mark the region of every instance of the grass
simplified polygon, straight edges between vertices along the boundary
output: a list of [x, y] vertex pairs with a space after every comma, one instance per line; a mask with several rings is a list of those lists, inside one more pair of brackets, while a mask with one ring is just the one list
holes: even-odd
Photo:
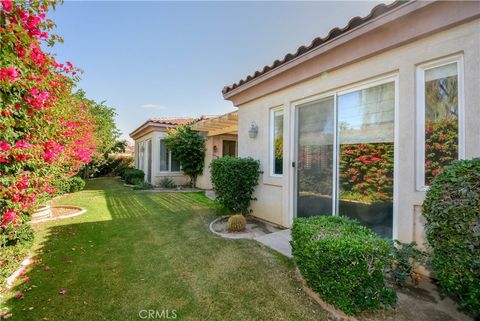
[[[37, 225], [37, 237], [34, 247], [36, 262], [28, 273], [29, 283], [19, 282], [15, 289], [5, 297], [3, 303], [13, 315], [11, 320], [116, 320], [142, 320], [138, 312], [146, 310], [170, 311], [174, 310], [178, 320], [328, 320], [326, 313], [304, 293], [299, 282], [295, 279], [292, 261], [265, 248], [253, 240], [229, 240], [220, 238], [209, 232], [208, 225], [220, 208], [200, 193], [158, 193], [146, 191], [133, 191], [122, 186], [118, 180], [108, 178], [89, 181], [84, 191], [57, 199], [58, 204], [82, 206], [88, 210], [86, 214], [74, 218]], [[24, 292], [24, 299], [14, 297], [15, 292]], [[64, 296], [58, 293], [65, 289]]]

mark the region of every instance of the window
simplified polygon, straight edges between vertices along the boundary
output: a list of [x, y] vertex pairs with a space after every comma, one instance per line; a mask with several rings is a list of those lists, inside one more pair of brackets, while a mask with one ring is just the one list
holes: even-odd
[[163, 172], [179, 172], [180, 170], [180, 165], [179, 161], [172, 157], [171, 152], [168, 148], [165, 142], [165, 140], [161, 139], [160, 142], [160, 171]]
[[271, 157], [271, 176], [278, 176], [283, 174], [283, 137], [284, 113], [283, 109], [272, 109], [271, 112], [271, 145], [270, 149]]
[[140, 164], [140, 145], [141, 144], [137, 143], [135, 145], [136, 148], [135, 149], [136, 164], [136, 168], [139, 168]]
[[222, 143], [222, 156], [227, 156], [236, 157], [236, 141], [227, 140], [223, 140]]
[[417, 72], [417, 79], [418, 95], [417, 99], [418, 115], [418, 164], [417, 189], [424, 190], [428, 187], [435, 176], [443, 171], [445, 166], [462, 157], [461, 148], [461, 133], [459, 125], [462, 111], [461, 76], [461, 57], [456, 56], [418, 67]]

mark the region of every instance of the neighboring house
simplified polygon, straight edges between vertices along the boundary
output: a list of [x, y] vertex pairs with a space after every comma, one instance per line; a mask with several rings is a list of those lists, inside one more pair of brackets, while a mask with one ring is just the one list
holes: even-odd
[[220, 116], [201, 120], [195, 123], [192, 127], [195, 131], [204, 132], [206, 140], [205, 143], [206, 147], [206, 151], [204, 168], [202, 176], [198, 177], [197, 182], [197, 188], [210, 189], [212, 188], [210, 173], [210, 164], [213, 159], [225, 156], [237, 157], [237, 142], [238, 120], [238, 115], [236, 111]]
[[265, 220], [289, 227], [295, 217], [318, 215], [344, 215], [355, 218], [384, 237], [423, 243], [423, 220], [421, 206], [432, 178], [454, 159], [480, 157], [480, 2], [441, 1], [435, 2], [413, 1], [378, 5], [364, 18], [354, 17], [345, 28], [333, 28], [325, 38], [316, 38], [310, 46], [303, 47], [233, 85], [223, 89], [223, 96], [238, 106], [238, 156], [260, 159], [263, 171], [255, 196], [258, 200], [252, 203], [253, 214]]
[[173, 128], [178, 125], [192, 122], [194, 118], [186, 117], [181, 118], [155, 118], [149, 119], [131, 133], [130, 136], [135, 142], [135, 168], [142, 169], [145, 173], [145, 181], [155, 185], [159, 185], [161, 179], [165, 177], [170, 177], [178, 185], [183, 185], [189, 183], [189, 178], [182, 174], [179, 162], [172, 156], [165, 143], [164, 139], [169, 128]]

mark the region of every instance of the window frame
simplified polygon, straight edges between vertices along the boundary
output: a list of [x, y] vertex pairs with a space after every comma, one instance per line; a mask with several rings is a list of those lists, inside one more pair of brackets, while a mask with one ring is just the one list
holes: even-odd
[[172, 171], [171, 168], [172, 162], [172, 158], [171, 151], [167, 149], [168, 153], [167, 154], [167, 170], [162, 170], [161, 167], [161, 158], [160, 160], [162, 149], [162, 141], [166, 140], [164, 139], [166, 138], [159, 138], [159, 153], [158, 151], [159, 159], [159, 172], [162, 173], [180, 173], [181, 171], [181, 165], [179, 168], [180, 170], [178, 171]]
[[458, 88], [458, 159], [465, 159], [465, 137], [464, 114], [464, 75], [463, 54], [457, 54], [417, 65], [415, 74], [416, 84], [416, 107], [417, 112], [416, 119], [416, 190], [422, 192], [428, 191], [429, 187], [425, 181], [425, 114], [426, 110], [425, 101], [425, 74], [427, 70], [440, 67], [454, 63], [456, 63]]
[[[279, 107], [271, 108], [269, 112], [270, 117], [269, 140], [270, 140], [269, 147], [269, 161], [270, 163], [269, 176], [279, 178], [283, 177], [284, 173], [284, 166], [282, 166], [282, 174], [275, 173], [275, 136], [274, 138], [275, 132], [275, 113], [282, 111], [283, 122], [282, 135], [284, 141], [286, 136], [284, 135], [285, 127], [285, 109], [283, 105]], [[285, 153], [282, 149], [282, 161], [286, 160], [285, 159]]]

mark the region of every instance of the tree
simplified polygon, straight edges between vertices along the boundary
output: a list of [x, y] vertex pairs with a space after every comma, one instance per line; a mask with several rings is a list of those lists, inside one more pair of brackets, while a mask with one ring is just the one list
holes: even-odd
[[166, 139], [166, 143], [173, 156], [179, 161], [184, 174], [190, 177], [192, 187], [196, 186], [196, 178], [203, 173], [205, 154], [205, 139], [197, 132], [192, 129], [191, 125], [187, 124], [185, 125], [181, 125], [169, 131]]
[[95, 125], [94, 133], [96, 138], [96, 146], [91, 161], [83, 166], [82, 175], [85, 179], [89, 178], [91, 174], [93, 175], [97, 174], [101, 167], [105, 165], [110, 154], [120, 151], [125, 150], [125, 142], [119, 140], [121, 133], [115, 122], [115, 116], [117, 115], [114, 108], [107, 106], [104, 101], [98, 103], [95, 101], [87, 98], [85, 93], [83, 90], [79, 90], [74, 94], [86, 105], [89, 112], [92, 116], [93, 122]]

